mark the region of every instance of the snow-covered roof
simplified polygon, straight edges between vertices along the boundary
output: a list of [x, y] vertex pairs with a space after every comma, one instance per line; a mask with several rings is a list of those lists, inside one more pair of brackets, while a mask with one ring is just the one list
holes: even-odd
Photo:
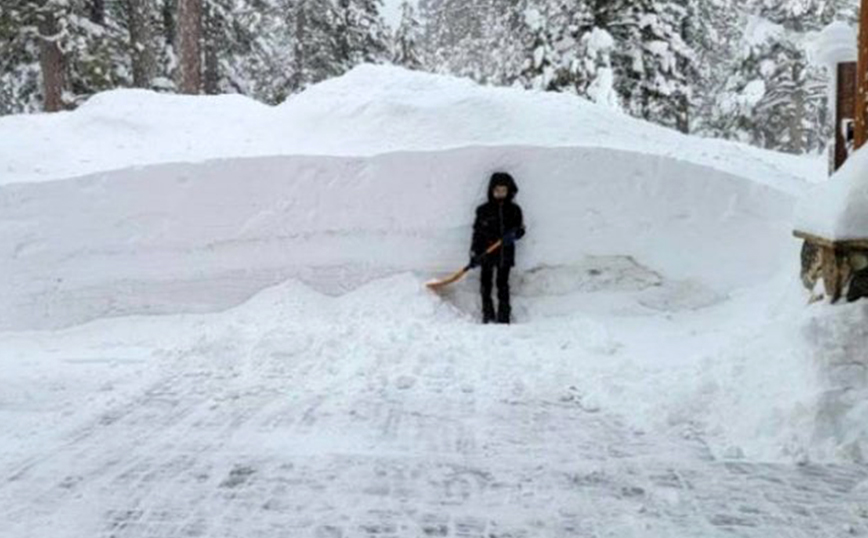
[[402, 151], [435, 151], [473, 146], [599, 147], [671, 157], [734, 174], [790, 192], [800, 192], [805, 181], [819, 174], [818, 160], [780, 154], [738, 143], [690, 136], [627, 115], [576, 96], [481, 86], [470, 80], [405, 70], [398, 67], [363, 65], [341, 77], [324, 81], [272, 108], [240, 96], [180, 96], [133, 90], [119, 90], [98, 94], [79, 109], [71, 112], [0, 117], [0, 184], [54, 180], [126, 167], [174, 162], [196, 162], [217, 158], [287, 155], [369, 156]]
[[857, 57], [857, 40], [856, 33], [850, 25], [842, 21], [835, 21], [824, 28], [815, 44], [815, 48], [818, 59], [825, 65], [834, 65], [838, 63], [856, 61]]
[[853, 154], [837, 172], [827, 182], [814, 186], [808, 191], [798, 205], [796, 230], [833, 241], [842, 241], [868, 238], [868, 148], [863, 148]]

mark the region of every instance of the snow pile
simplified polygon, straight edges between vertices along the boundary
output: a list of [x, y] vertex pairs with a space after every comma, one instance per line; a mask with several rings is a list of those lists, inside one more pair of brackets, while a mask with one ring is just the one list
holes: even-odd
[[819, 368], [822, 393], [818, 399], [818, 406], [811, 442], [819, 457], [848, 459], [862, 463], [868, 462], [868, 347], [868, 305], [864, 301], [844, 306], [817, 306], [818, 312], [804, 325], [804, 334], [810, 345], [810, 350]]
[[[748, 528], [750, 536], [780, 536], [800, 527], [831, 536], [863, 528], [868, 473], [862, 466], [842, 464], [799, 467], [736, 459], [754, 457], [767, 441], [764, 430], [720, 450], [699, 423], [728, 396], [752, 397], [753, 408], [728, 407], [725, 425], [752, 421], [790, 389], [794, 376], [786, 363], [713, 354], [733, 335], [752, 302], [722, 304], [687, 315], [645, 317], [572, 315], [508, 327], [479, 325], [432, 294], [420, 293], [421, 280], [402, 275], [370, 283], [341, 297], [327, 297], [293, 280], [264, 291], [236, 309], [216, 314], [112, 319], [50, 333], [0, 333], [6, 390], [0, 392], [0, 468], [5, 479], [0, 492], [0, 512], [9, 536], [81, 537], [122, 533], [129, 536], [270, 536], [277, 528], [299, 536], [433, 535], [546, 536], [593, 535], [675, 537], [726, 536]], [[700, 385], [694, 401], [681, 397]], [[749, 341], [746, 353], [761, 350]]]
[[[323, 295], [294, 279], [265, 290], [236, 308], [217, 314], [136, 317], [102, 320], [60, 332], [0, 333], [9, 389], [0, 400], [0, 417], [9, 427], [0, 439], [10, 454], [23, 454], [40, 439], [57, 435], [43, 425], [54, 424], [62, 432], [164, 378], [184, 378], [167, 372], [206, 369], [215, 373], [190, 375], [197, 384], [196, 397], [213, 406], [233, 405], [265, 384], [290, 403], [329, 394], [328, 404], [318, 411], [335, 419], [287, 442], [259, 428], [234, 434], [248, 446], [261, 444], [279, 451], [360, 450], [370, 444], [368, 425], [359, 423], [370, 410], [404, 393], [403, 412], [423, 414], [469, 396], [479, 401], [479, 413], [461, 418], [466, 427], [483, 433], [497, 426], [496, 406], [533, 412], [537, 405], [574, 407], [567, 421], [588, 413], [616, 416], [636, 432], [700, 441], [714, 458], [770, 461], [861, 460], [865, 445], [865, 366], [853, 358], [852, 348], [865, 341], [866, 308], [806, 310], [795, 292], [797, 278], [747, 290], [706, 308], [655, 314], [649, 311], [601, 311], [600, 303], [621, 303], [640, 280], [622, 280], [620, 285], [571, 295], [570, 308], [558, 316], [542, 315], [510, 327], [483, 327], [449, 300], [421, 291], [422, 279], [404, 274], [374, 281], [338, 297]], [[215, 392], [201, 392], [200, 377], [217, 384]], [[522, 295], [516, 301], [524, 307], [539, 300]], [[566, 422], [556, 430], [566, 437], [574, 436]], [[290, 391], [285, 384], [287, 372], [294, 375]]]
[[[134, 367], [118, 382], [132, 383], [196, 361], [212, 380], [216, 408], [246, 396], [252, 380], [279, 394], [289, 378], [310, 401], [343, 389], [324, 412], [334, 430], [311, 447], [339, 439], [343, 450], [370, 431], [346, 418], [346, 408], [373, 415], [389, 397], [418, 415], [444, 401], [446, 409], [469, 394], [504, 420], [473, 414], [501, 449], [527, 454], [526, 446], [510, 442], [513, 412], [553, 409], [569, 417], [550, 431], [561, 431], [575, 413], [611, 413], [637, 428], [707, 440], [713, 456], [765, 458], [856, 455], [861, 392], [848, 391], [847, 401], [830, 397], [846, 356], [817, 354], [836, 330], [849, 342], [864, 337], [856, 324], [805, 312], [797, 283], [798, 245], [790, 236], [796, 195], [804, 189], [805, 161], [732, 144], [692, 138], [624, 117], [572, 97], [477, 87], [470, 82], [386, 68], [363, 67], [270, 109], [235, 97], [190, 99], [135, 92], [105, 93], [75, 113], [0, 119], [0, 150], [4, 186], [0, 186], [0, 331], [58, 328], [113, 315], [173, 314], [99, 321], [87, 328], [41, 333], [0, 333], [0, 356], [14, 364], [23, 389], [6, 395], [0, 408], [32, 410], [51, 403], [53, 391], [33, 374], [60, 360], [57, 375], [111, 377], [103, 363]], [[473, 323], [478, 312], [476, 274], [450, 289], [442, 299], [423, 290], [422, 281], [466, 264], [473, 207], [484, 199], [488, 176], [497, 169], [509, 171], [518, 179], [529, 234], [521, 243], [515, 281], [515, 327], [482, 327]], [[77, 348], [88, 361], [87, 374], [50, 349], [71, 341], [80, 329], [90, 336]], [[95, 410], [112, 398], [86, 382]], [[16, 432], [37, 426], [26, 417], [16, 417]], [[170, 376], [165, 386], [188, 382], [183, 372]], [[431, 386], [431, 392], [415, 398], [411, 388]], [[66, 404], [87, 397], [71, 389]], [[438, 417], [451, 425], [468, 417]]]
[[863, 239], [868, 237], [868, 151], [861, 150], [854, 153], [832, 177], [829, 181], [812, 187], [803, 197], [797, 208], [796, 229], [831, 240]]
[[238, 96], [190, 97], [124, 90], [99, 94], [75, 112], [0, 118], [0, 183], [43, 181], [138, 165], [247, 156], [295, 155], [366, 156], [398, 151], [435, 150], [483, 145], [561, 146], [604, 147], [677, 158], [792, 191], [822, 171], [823, 160], [786, 156], [735, 143], [694, 138], [632, 118], [574, 96], [478, 86], [472, 81], [409, 71], [389, 66], [361, 66], [344, 76], [321, 83], [273, 109]]
[[[652, 289], [638, 300], [660, 310], [713, 302], [736, 288], [761, 282], [779, 271], [781, 257], [797, 245], [789, 238], [792, 196], [737, 176], [658, 156], [592, 148], [560, 149], [493, 147], [422, 153], [398, 153], [369, 158], [276, 157], [162, 165], [100, 174], [65, 181], [6, 185], [0, 193], [0, 329], [57, 327], [111, 315], [205, 311], [232, 307], [266, 286], [297, 277], [329, 293], [340, 294], [374, 278], [415, 270], [426, 276], [453, 271], [467, 262], [474, 206], [484, 200], [488, 176], [497, 169], [508, 169], [518, 179], [529, 232], [519, 255], [519, 268], [537, 283], [528, 288], [534, 296], [553, 295], [544, 288], [576, 291], [618, 285], [605, 282], [619, 258], [629, 257], [639, 273], [651, 276]], [[472, 280], [458, 289], [473, 290]]]
[[697, 421], [718, 455], [801, 462], [848, 461], [864, 464], [868, 459], [868, 304], [861, 302], [845, 305], [815, 304], [808, 308], [799, 299], [796, 278], [790, 276], [740, 297], [720, 309], [730, 309], [734, 317], [739, 310], [753, 308], [758, 319], [763, 320], [758, 329], [732, 326], [723, 348], [708, 345], [704, 357], [696, 363], [694, 375], [684, 374], [683, 379], [702, 380], [698, 382], [673, 383], [671, 401], [683, 404], [662, 414], [669, 420]]
[[[852, 27], [844, 21], [835, 21], [825, 27], [817, 38], [814, 47], [814, 53], [820, 62], [829, 67], [837, 67], [838, 63], [857, 61], [857, 51], [856, 47], [857, 37]], [[832, 77], [833, 84], [837, 83], [837, 77]], [[837, 95], [836, 91], [830, 95]]]

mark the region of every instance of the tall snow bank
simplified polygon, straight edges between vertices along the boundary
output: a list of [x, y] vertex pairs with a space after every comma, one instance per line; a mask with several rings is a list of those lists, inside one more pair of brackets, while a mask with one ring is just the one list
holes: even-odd
[[[397, 153], [370, 158], [282, 157], [220, 160], [196, 164], [172, 164], [102, 173], [73, 180], [0, 186], [0, 329], [50, 327], [111, 315], [203, 311], [231, 307], [267, 286], [295, 276], [335, 295], [387, 274], [418, 270], [427, 277], [453, 271], [467, 262], [474, 206], [484, 200], [487, 181], [493, 171], [505, 169], [516, 175], [528, 228], [517, 261], [539, 287], [561, 285], [558, 268], [587, 268], [588, 256], [630, 257], [638, 273], [659, 275], [650, 280], [690, 280], [719, 294], [765, 280], [778, 271], [786, 253], [795, 246], [789, 235], [794, 197], [750, 180], [686, 162], [646, 154], [591, 148], [476, 147], [450, 151]], [[673, 301], [654, 298], [662, 309]]]
[[729, 142], [692, 137], [626, 116], [575, 96], [479, 86], [468, 80], [404, 70], [396, 67], [368, 65], [314, 86], [277, 107], [268, 107], [238, 96], [195, 97], [159, 94], [136, 90], [114, 91], [96, 95], [76, 112], [0, 117], [0, 183], [45, 181], [138, 165], [249, 156], [300, 155], [369, 156], [398, 151], [438, 150], [483, 145], [516, 145], [546, 147], [602, 147], [676, 158], [745, 177], [789, 191], [799, 191], [805, 180], [823, 176], [823, 160], [783, 155]]
[[833, 240], [863, 239], [868, 237], [868, 150], [863, 149], [854, 153], [832, 177], [829, 181], [812, 187], [804, 196], [797, 207], [796, 226], [798, 230]]

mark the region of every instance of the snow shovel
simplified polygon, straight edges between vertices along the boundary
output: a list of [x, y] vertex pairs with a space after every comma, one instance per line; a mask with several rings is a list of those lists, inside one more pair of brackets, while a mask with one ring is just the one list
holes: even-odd
[[495, 251], [502, 246], [504, 240], [499, 240], [493, 244], [484, 252], [475, 258], [466, 266], [450, 276], [442, 280], [429, 282], [425, 285], [430, 289], [435, 291], [458, 281], [464, 277], [469, 271], [476, 267], [483, 257]]

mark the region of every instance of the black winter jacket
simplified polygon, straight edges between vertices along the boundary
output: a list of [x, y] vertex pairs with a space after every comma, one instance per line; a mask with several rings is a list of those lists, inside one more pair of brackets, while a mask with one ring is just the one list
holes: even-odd
[[[505, 182], [510, 191], [505, 201], [497, 201], [493, 195], [494, 186], [505, 183], [493, 177], [489, 185], [488, 194], [488, 202], [477, 207], [475, 220], [473, 228], [473, 236], [471, 250], [473, 256], [479, 255], [508, 232], [512, 230], [516, 231], [516, 238], [521, 238], [525, 233], [522, 211], [520, 207], [512, 201], [518, 189], [511, 177]], [[482, 260], [482, 264], [496, 264], [502, 267], [512, 267], [515, 263], [515, 245], [505, 245]]]

